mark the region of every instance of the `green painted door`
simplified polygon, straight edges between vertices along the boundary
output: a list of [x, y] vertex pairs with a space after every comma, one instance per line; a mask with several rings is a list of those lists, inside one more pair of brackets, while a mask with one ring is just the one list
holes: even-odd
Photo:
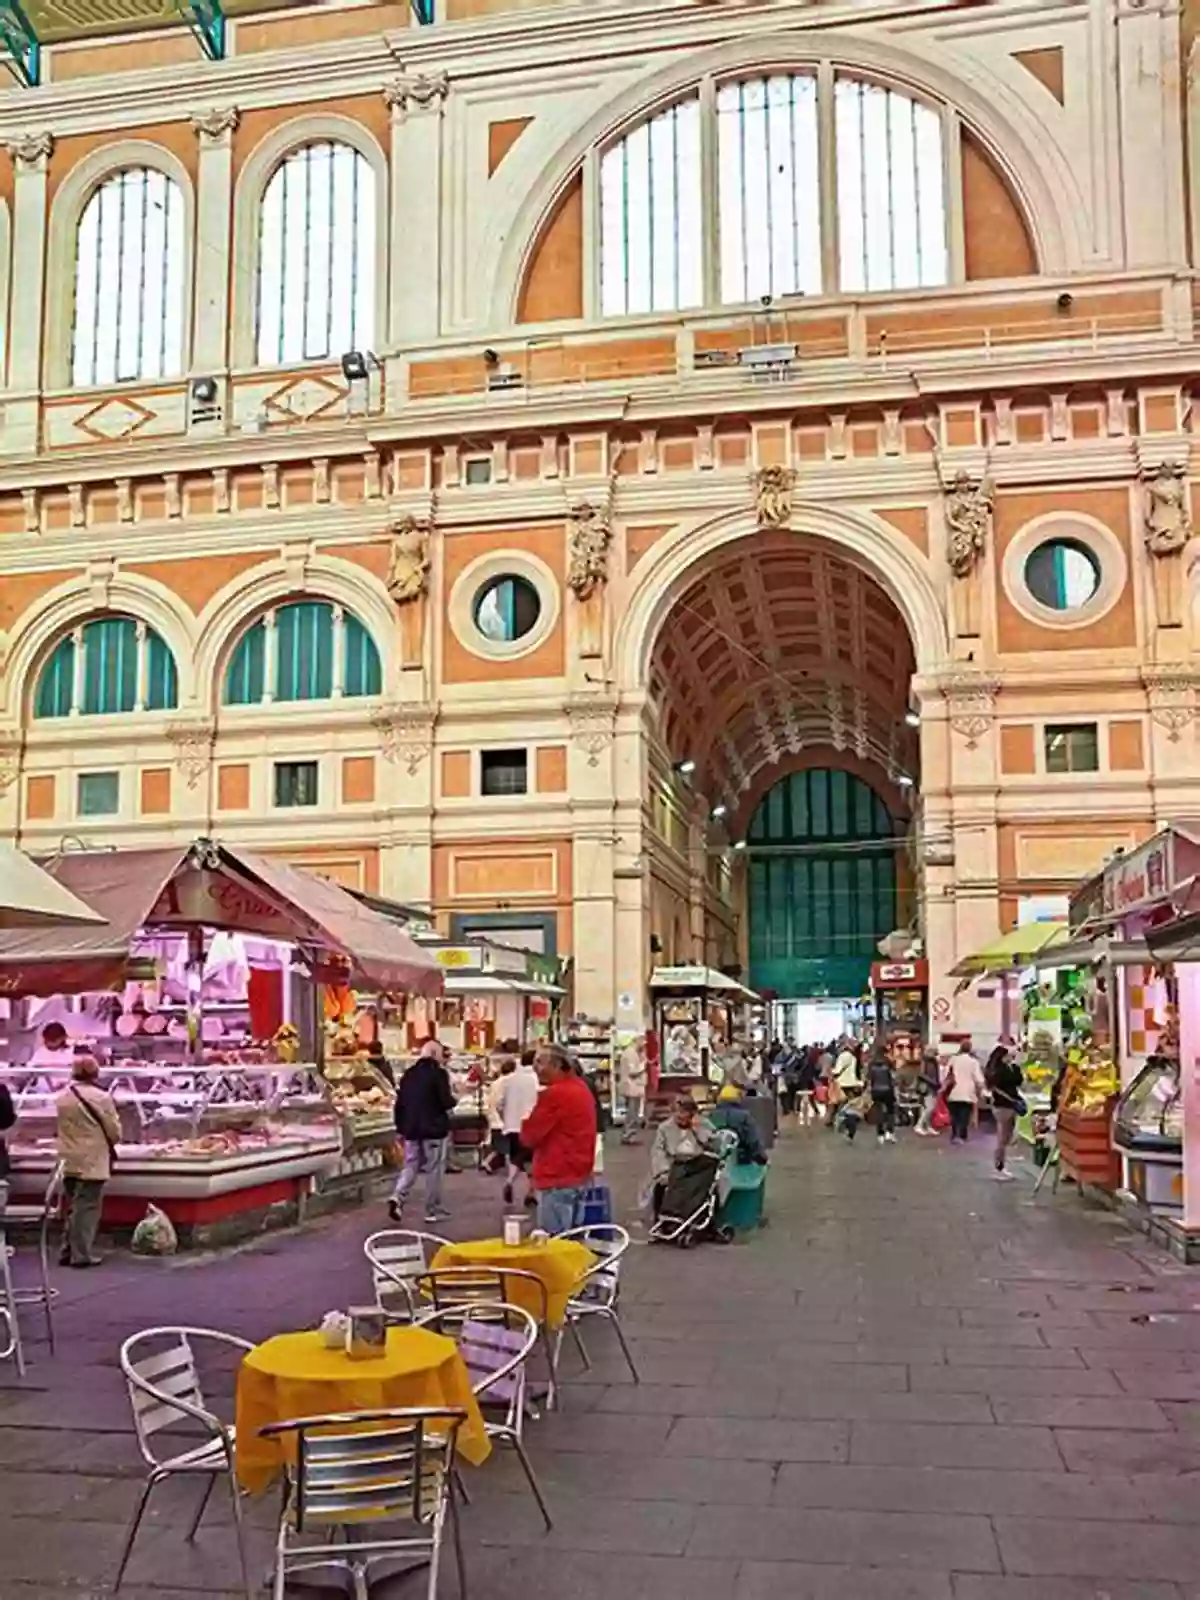
[[747, 835], [750, 983], [757, 989], [771, 989], [782, 997], [855, 997], [865, 992], [878, 941], [897, 926], [896, 837], [900, 828], [879, 796], [862, 779], [840, 770], [810, 769], [780, 780], [764, 797], [754, 815]]

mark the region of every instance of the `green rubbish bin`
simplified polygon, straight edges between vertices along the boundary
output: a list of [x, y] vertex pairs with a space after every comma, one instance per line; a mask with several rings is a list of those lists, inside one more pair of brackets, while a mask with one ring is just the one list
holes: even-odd
[[731, 1165], [727, 1170], [729, 1189], [726, 1199], [719, 1209], [716, 1220], [718, 1226], [728, 1227], [736, 1232], [751, 1232], [765, 1223], [765, 1195], [768, 1166], [752, 1163]]

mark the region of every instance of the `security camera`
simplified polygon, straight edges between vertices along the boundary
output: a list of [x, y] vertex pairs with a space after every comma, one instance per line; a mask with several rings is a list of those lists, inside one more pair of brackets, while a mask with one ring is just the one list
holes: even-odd
[[495, 349], [488, 347], [483, 352], [483, 358], [486, 364], [493, 366], [498, 365], [500, 358], [498, 353]]
[[1059, 312], [1065, 313], [1070, 311], [1073, 306], [1073, 297], [1070, 292], [1064, 291], [1057, 296], [1056, 302], [1056, 306]]
[[770, 308], [772, 306], [774, 297], [770, 293], [760, 296], [760, 303], [764, 309]]

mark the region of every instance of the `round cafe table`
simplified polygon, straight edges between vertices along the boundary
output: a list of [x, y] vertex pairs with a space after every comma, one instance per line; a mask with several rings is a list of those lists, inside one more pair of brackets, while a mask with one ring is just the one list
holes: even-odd
[[[558, 1328], [563, 1323], [569, 1298], [596, 1259], [590, 1250], [576, 1240], [552, 1238], [540, 1242], [526, 1239], [517, 1245], [507, 1245], [501, 1237], [445, 1244], [438, 1250], [431, 1263], [432, 1270], [454, 1267], [472, 1266], [529, 1273], [539, 1280], [546, 1292], [546, 1318], [549, 1328]], [[513, 1301], [541, 1321], [543, 1314], [542, 1298], [532, 1286], [518, 1278], [510, 1278], [505, 1288]]]
[[468, 1413], [458, 1432], [457, 1453], [476, 1466], [486, 1459], [491, 1447], [463, 1358], [452, 1339], [421, 1328], [392, 1327], [388, 1329], [386, 1350], [378, 1356], [360, 1360], [326, 1346], [319, 1331], [285, 1333], [266, 1341], [245, 1355], [238, 1373], [236, 1400], [236, 1464], [239, 1483], [251, 1494], [265, 1490], [294, 1455], [295, 1437], [260, 1438], [258, 1430], [267, 1425], [296, 1418], [388, 1408], [461, 1408]]

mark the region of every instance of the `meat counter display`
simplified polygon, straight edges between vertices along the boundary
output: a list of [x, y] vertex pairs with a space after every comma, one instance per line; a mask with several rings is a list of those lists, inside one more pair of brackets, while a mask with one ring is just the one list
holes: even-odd
[[[320, 1072], [314, 1065], [260, 1061], [187, 1066], [121, 1060], [100, 1066], [100, 1085], [112, 1094], [123, 1126], [115, 1170], [105, 1193], [105, 1223], [120, 1228], [134, 1225], [151, 1201], [169, 1214], [185, 1244], [255, 1232], [270, 1214], [299, 1215], [312, 1181], [338, 1167], [349, 1136], [348, 1125], [339, 1117]], [[13, 1193], [25, 1200], [45, 1187], [57, 1161], [55, 1100], [70, 1081], [70, 1066], [43, 1063], [0, 1067], [0, 1078], [12, 1095], [18, 1121], [8, 1137]]]
[[1152, 1056], [1119, 1098], [1113, 1124], [1115, 1145], [1125, 1161], [1125, 1187], [1150, 1211], [1171, 1213], [1181, 1211], [1183, 1199], [1183, 1102], [1178, 1061], [1162, 1056]]

